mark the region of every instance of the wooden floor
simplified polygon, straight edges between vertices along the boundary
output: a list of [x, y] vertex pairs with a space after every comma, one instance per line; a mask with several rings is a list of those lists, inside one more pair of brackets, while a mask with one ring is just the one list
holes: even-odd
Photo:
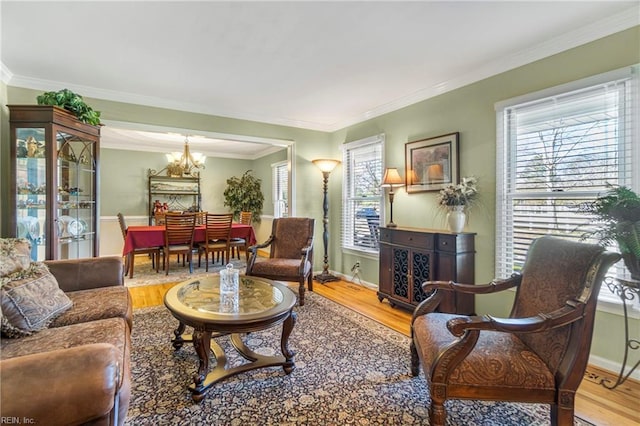
[[[614, 374], [596, 367], [590, 366], [578, 391], [576, 399], [576, 414], [580, 417], [597, 425], [625, 426], [640, 425], [640, 382], [629, 380], [614, 390], [608, 390], [599, 384], [599, 380], [604, 377], [614, 378]], [[314, 292], [358, 312], [363, 315], [381, 323], [405, 335], [410, 336], [410, 324], [411, 314], [407, 311], [393, 308], [385, 301], [379, 302], [374, 290], [355, 284], [343, 281], [338, 281], [325, 284], [314, 283]], [[155, 285], [129, 288], [133, 299], [134, 308], [162, 305], [165, 292], [175, 284], [160, 284]]]

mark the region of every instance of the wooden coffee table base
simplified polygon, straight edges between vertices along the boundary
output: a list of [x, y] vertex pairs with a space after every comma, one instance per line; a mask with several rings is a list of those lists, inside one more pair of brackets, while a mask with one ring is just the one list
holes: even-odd
[[[281, 338], [281, 346], [282, 356], [267, 356], [256, 353], [246, 346], [242, 340], [241, 333], [231, 333], [231, 342], [240, 355], [250, 362], [231, 368], [227, 368], [227, 358], [223, 348], [213, 339], [229, 333], [219, 333], [208, 330], [200, 330], [196, 329], [192, 335], [184, 334], [185, 326], [181, 321], [174, 333], [176, 337], [172, 341], [173, 345], [176, 350], [180, 349], [185, 342], [192, 342], [199, 359], [199, 364], [197, 372], [193, 378], [193, 384], [188, 385], [188, 389], [192, 392], [192, 397], [195, 402], [200, 402], [204, 398], [206, 390], [214, 384], [224, 379], [246, 371], [265, 367], [282, 365], [285, 373], [289, 374], [295, 369], [294, 358], [295, 352], [288, 348], [288, 341], [298, 316], [295, 312], [291, 312], [289, 316], [284, 320]], [[215, 367], [209, 372], [209, 349], [214, 354], [216, 362]]]

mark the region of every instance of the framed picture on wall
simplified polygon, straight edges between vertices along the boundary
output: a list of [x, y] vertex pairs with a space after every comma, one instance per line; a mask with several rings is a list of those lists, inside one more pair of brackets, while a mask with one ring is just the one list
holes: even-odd
[[459, 158], [458, 154], [459, 132], [411, 142], [405, 144], [405, 155], [406, 189], [408, 193], [440, 190], [450, 184], [457, 184], [459, 180]]

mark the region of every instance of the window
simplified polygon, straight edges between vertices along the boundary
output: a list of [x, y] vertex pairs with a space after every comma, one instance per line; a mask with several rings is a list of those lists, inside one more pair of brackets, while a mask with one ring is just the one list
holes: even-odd
[[272, 192], [273, 196], [274, 214], [274, 218], [288, 217], [288, 205], [288, 165], [287, 161], [272, 164], [272, 176], [273, 188]]
[[[497, 106], [498, 137], [497, 182], [496, 276], [506, 276], [521, 269], [528, 247], [533, 239], [546, 234], [557, 234], [577, 240], [588, 230], [589, 218], [579, 211], [580, 204], [592, 200], [607, 189], [607, 184], [625, 185], [637, 188], [638, 143], [634, 143], [634, 118], [637, 114], [637, 69], [627, 69], [612, 72], [529, 96], [505, 102]], [[603, 288], [602, 297], [609, 291]], [[624, 273], [621, 265], [618, 273]]]
[[374, 253], [378, 252], [379, 229], [382, 195], [380, 187], [382, 179], [382, 158], [384, 135], [380, 135], [349, 143], [343, 145], [343, 193], [342, 248]]

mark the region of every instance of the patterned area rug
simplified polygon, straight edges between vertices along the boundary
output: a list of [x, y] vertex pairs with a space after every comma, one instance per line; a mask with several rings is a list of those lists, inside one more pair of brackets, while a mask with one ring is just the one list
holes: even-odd
[[[208, 272], [205, 271], [204, 258], [202, 260], [202, 265], [198, 268], [197, 261], [197, 255], [195, 259], [193, 273], [189, 273], [189, 267], [176, 262], [175, 257], [172, 257], [172, 263], [167, 276], [162, 269], [162, 265], [157, 273], [153, 268], [150, 259], [143, 255], [137, 255], [135, 261], [134, 274], [134, 278], [125, 277], [125, 286], [130, 287], [134, 287], [171, 282], [181, 282], [191, 278], [196, 278], [208, 274], [217, 273], [226, 266], [219, 262], [209, 265]], [[246, 263], [243, 255], [240, 260], [232, 258], [231, 263], [235, 269], [239, 269], [243, 274], [246, 267]]]
[[[290, 348], [296, 351], [296, 369], [288, 376], [281, 367], [271, 367], [249, 371], [227, 379], [212, 386], [201, 403], [194, 403], [187, 387], [197, 367], [197, 357], [191, 343], [174, 352], [170, 341], [177, 322], [164, 307], [143, 308], [134, 312], [132, 363], [132, 399], [125, 425], [134, 425], [404, 425], [427, 425], [429, 396], [424, 376], [412, 377], [409, 370], [409, 338], [316, 294], [308, 292], [305, 306], [297, 308], [298, 320], [290, 338]], [[448, 401], [448, 425], [549, 425], [549, 407], [544, 405], [466, 401]], [[279, 351], [280, 325], [266, 331], [250, 334], [245, 340], [248, 346], [260, 353], [273, 355]], [[237, 365], [244, 361], [231, 347], [227, 336], [217, 340], [226, 350], [230, 365]], [[576, 418], [575, 424], [581, 426], [591, 424]]]

